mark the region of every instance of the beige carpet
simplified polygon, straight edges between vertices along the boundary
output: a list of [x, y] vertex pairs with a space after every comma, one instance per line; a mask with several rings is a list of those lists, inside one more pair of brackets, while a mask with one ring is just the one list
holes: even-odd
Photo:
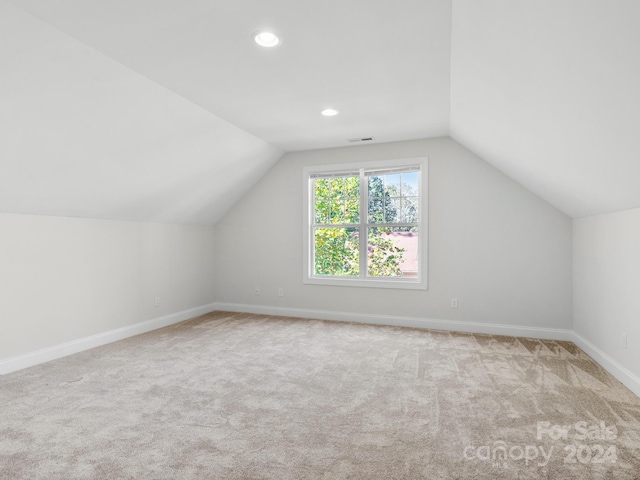
[[197, 319], [5, 376], [0, 378], [0, 479], [563, 479], [640, 479], [640, 400], [571, 343], [215, 312]]

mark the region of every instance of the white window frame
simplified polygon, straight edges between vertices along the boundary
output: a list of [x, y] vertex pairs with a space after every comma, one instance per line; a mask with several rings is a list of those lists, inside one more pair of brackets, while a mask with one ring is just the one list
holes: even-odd
[[[428, 288], [427, 275], [428, 269], [428, 157], [413, 157], [403, 159], [311, 166], [304, 166], [303, 171], [303, 284], [322, 285], [423, 290]], [[311, 186], [314, 175], [329, 173], [338, 174], [342, 172], [346, 174], [356, 171], [366, 171], [376, 169], [389, 169], [420, 166], [419, 185], [419, 217], [418, 276], [413, 278], [393, 277], [366, 277], [366, 269], [360, 269], [361, 277], [345, 277], [318, 275], [314, 275], [313, 240], [312, 234], [314, 213], [313, 194]], [[367, 202], [366, 191], [361, 184], [360, 211], [360, 223], [356, 224], [361, 229], [367, 229], [367, 217], [366, 206]], [[360, 255], [366, 255], [366, 250]]]

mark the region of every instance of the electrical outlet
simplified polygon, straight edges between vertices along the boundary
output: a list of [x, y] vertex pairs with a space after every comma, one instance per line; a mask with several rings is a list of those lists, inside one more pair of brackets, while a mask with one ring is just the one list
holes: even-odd
[[623, 349], [627, 349], [628, 342], [627, 341], [627, 334], [625, 333], [623, 333], [622, 340], [622, 345]]
[[285, 296], [284, 295], [284, 293], [283, 288], [279, 288], [278, 292], [278, 296], [281, 297]]
[[155, 297], [154, 302], [154, 307], [159, 307], [160, 305], [160, 297]]
[[261, 288], [257, 287], [255, 289], [255, 295], [258, 296], [260, 295], [260, 289]]
[[458, 299], [456, 298], [451, 298], [451, 305], [450, 303], [451, 308], [458, 308]]

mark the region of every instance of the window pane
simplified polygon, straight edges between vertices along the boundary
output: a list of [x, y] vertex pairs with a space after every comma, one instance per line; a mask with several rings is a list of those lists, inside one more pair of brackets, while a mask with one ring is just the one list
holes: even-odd
[[401, 200], [398, 198], [389, 198], [385, 203], [385, 213], [384, 217], [386, 223], [400, 222], [401, 204]]
[[329, 199], [329, 183], [328, 179], [321, 178], [314, 180], [314, 198], [318, 200]]
[[331, 221], [330, 223], [336, 224], [345, 223], [345, 200], [332, 200], [331, 203], [330, 215]]
[[374, 277], [393, 277], [416, 278], [418, 274], [418, 262], [419, 240], [418, 229], [414, 227], [401, 227], [385, 228], [375, 227], [368, 230], [368, 242], [367, 275]]
[[359, 197], [360, 193], [360, 180], [358, 176], [353, 177], [346, 177], [345, 181], [346, 187], [346, 197]]
[[359, 176], [334, 176], [325, 178], [320, 177], [314, 180], [314, 223], [319, 224], [359, 223]]
[[419, 197], [407, 197], [402, 199], [402, 222], [409, 223], [417, 223], [419, 218], [418, 214], [419, 212]]
[[389, 173], [381, 175], [373, 175], [368, 177], [368, 223], [418, 223], [419, 189], [419, 171], [414, 171], [395, 173]]
[[315, 216], [314, 223], [319, 224], [325, 224], [329, 223], [329, 202], [326, 200], [315, 201]]
[[419, 240], [420, 222], [422, 215], [420, 191], [426, 166], [426, 159], [416, 159], [414, 164], [395, 161], [372, 163], [371, 168], [359, 168], [355, 166], [343, 170], [340, 165], [324, 166], [309, 174], [310, 183], [304, 185], [311, 187], [311, 206], [310, 211], [311, 221], [304, 238], [309, 240], [304, 252], [305, 263], [311, 270], [306, 278], [309, 283], [326, 284], [388, 287], [393, 284], [401, 288], [426, 288], [426, 272], [419, 272], [419, 250], [423, 247]]
[[402, 196], [417, 196], [419, 193], [419, 172], [402, 172]]
[[360, 209], [360, 199], [357, 197], [348, 197], [345, 204], [345, 223], [359, 223], [360, 219], [359, 211]]
[[368, 206], [368, 223], [384, 223], [384, 199], [377, 197], [369, 197]]
[[359, 209], [360, 211], [360, 181], [359, 177], [345, 177], [345, 203], [344, 207], [345, 211], [344, 218], [344, 223], [359, 223], [360, 219]]
[[384, 186], [383, 181], [383, 177], [377, 176], [368, 176], [368, 193], [369, 197], [378, 197], [382, 196]]
[[385, 190], [389, 195], [393, 197], [400, 196], [401, 192], [401, 174], [389, 174], [385, 176]]
[[330, 179], [330, 195], [332, 199], [344, 199], [346, 195], [345, 177], [339, 177]]
[[385, 196], [384, 185], [384, 180], [382, 176], [372, 176], [368, 178], [368, 223], [384, 223], [384, 209], [385, 201], [389, 201], [389, 195]]
[[342, 276], [359, 276], [359, 263], [358, 230], [355, 228], [317, 228], [314, 232], [314, 263], [315, 275]]

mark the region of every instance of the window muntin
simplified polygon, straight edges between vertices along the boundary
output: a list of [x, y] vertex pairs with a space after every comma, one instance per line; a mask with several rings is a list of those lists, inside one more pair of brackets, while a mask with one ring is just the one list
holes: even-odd
[[359, 172], [346, 172], [335, 174], [330, 173], [313, 175], [311, 181], [312, 187], [313, 225], [313, 275], [347, 277], [359, 277], [360, 261], [359, 234], [360, 212], [360, 177]]
[[365, 286], [388, 286], [406, 288], [426, 288], [426, 222], [421, 216], [426, 204], [425, 197], [426, 159], [420, 158], [403, 161], [377, 162], [371, 167], [334, 169], [330, 167], [305, 168], [305, 197], [308, 202], [308, 218], [305, 224], [305, 283], [339, 284]]

